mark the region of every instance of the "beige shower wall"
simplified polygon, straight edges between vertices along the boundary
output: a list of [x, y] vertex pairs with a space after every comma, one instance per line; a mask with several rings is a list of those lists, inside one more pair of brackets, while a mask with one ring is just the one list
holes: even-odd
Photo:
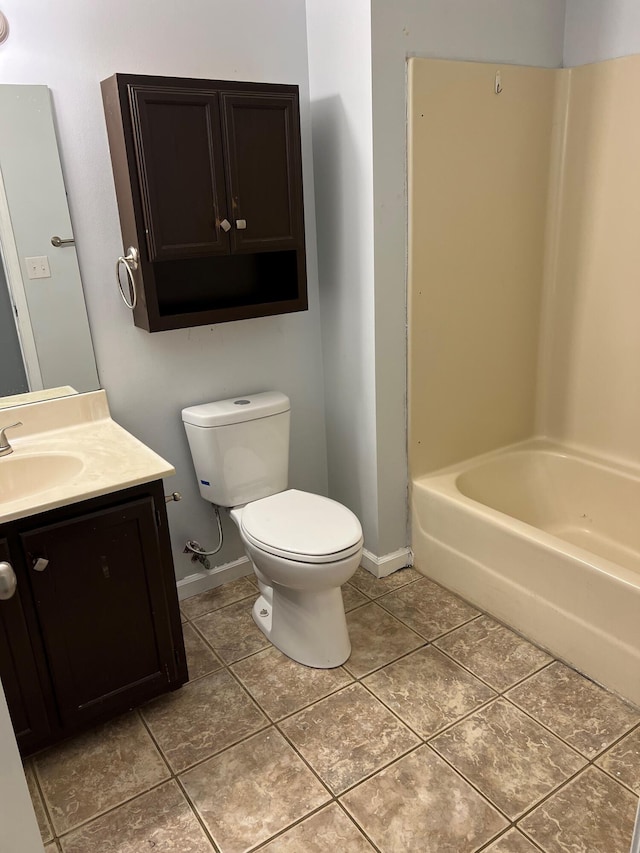
[[547, 293], [542, 351], [538, 431], [635, 463], [640, 461], [640, 56], [633, 56], [562, 71], [569, 76], [569, 105], [560, 206], [556, 223], [556, 251]]
[[[409, 445], [410, 469], [413, 477], [531, 435], [535, 427], [536, 387], [552, 130], [558, 74], [557, 70], [412, 58], [409, 62]], [[496, 71], [501, 73], [502, 94], [494, 94]]]

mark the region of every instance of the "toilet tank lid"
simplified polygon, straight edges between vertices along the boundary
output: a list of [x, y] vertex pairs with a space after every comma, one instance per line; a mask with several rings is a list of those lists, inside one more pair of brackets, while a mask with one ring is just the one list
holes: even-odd
[[290, 411], [290, 402], [288, 397], [280, 392], [270, 391], [247, 395], [242, 395], [228, 399], [187, 407], [182, 410], [182, 422], [201, 427], [216, 427], [235, 424], [266, 417]]

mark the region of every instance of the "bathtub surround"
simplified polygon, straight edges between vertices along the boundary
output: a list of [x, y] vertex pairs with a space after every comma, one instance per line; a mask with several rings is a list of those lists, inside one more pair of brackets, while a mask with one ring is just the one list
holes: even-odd
[[547, 358], [542, 367], [537, 432], [629, 463], [640, 464], [640, 338], [635, 320], [640, 314], [640, 292], [637, 286], [637, 272], [640, 267], [640, 174], [636, 166], [640, 144], [640, 110], [636, 96], [640, 85], [640, 56], [631, 56], [559, 72], [569, 77], [561, 191], [557, 210], [552, 210], [557, 238], [552, 278], [544, 284], [549, 291], [542, 348]]
[[[496, 65], [414, 59], [410, 61], [410, 460], [412, 480], [413, 548], [417, 567], [628, 699], [640, 704], [640, 633], [637, 628], [640, 576], [636, 489], [640, 470], [640, 347], [635, 319], [640, 313], [636, 271], [640, 265], [640, 185], [636, 165], [640, 141], [640, 115], [636, 95], [640, 82], [640, 55], [570, 69], [500, 68], [502, 92], [494, 92]], [[499, 449], [534, 436], [549, 436], [553, 445], [523, 445], [506, 454]], [[484, 466], [483, 454], [495, 452], [495, 459]]]
[[[545, 221], [550, 162], [550, 142], [557, 71], [548, 69], [415, 59], [410, 61], [410, 203], [409, 313], [410, 461], [412, 474], [424, 473], [530, 436], [534, 430], [536, 377], [544, 253]], [[495, 75], [499, 66], [502, 80], [502, 94], [494, 94]]]
[[640, 264], [638, 199], [640, 187], [635, 161], [640, 142], [640, 113], [634, 97], [640, 83], [640, 55], [575, 68], [555, 69], [500, 67], [503, 93], [493, 94], [496, 65], [411, 59], [410, 213], [413, 247], [410, 256], [410, 452], [412, 477], [534, 435], [545, 435], [628, 464], [640, 465], [640, 408], [637, 395], [640, 346], [633, 319], [640, 311], [634, 272]]

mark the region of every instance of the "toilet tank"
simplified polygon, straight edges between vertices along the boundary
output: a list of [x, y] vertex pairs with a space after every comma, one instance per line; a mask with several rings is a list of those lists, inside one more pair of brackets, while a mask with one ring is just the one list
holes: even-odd
[[231, 507], [240, 505], [286, 490], [288, 481], [290, 402], [287, 396], [279, 392], [265, 392], [183, 408], [182, 416], [202, 497], [219, 506]]

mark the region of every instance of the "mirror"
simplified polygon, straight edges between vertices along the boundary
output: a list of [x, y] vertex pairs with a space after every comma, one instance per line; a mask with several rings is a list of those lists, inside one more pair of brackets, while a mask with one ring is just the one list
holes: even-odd
[[[15, 405], [33, 399], [98, 389], [99, 384], [56, 139], [50, 92], [46, 86], [22, 85], [0, 85], [0, 275], [0, 405]], [[52, 237], [62, 238], [60, 246], [52, 245]], [[14, 397], [28, 391], [28, 397]]]

